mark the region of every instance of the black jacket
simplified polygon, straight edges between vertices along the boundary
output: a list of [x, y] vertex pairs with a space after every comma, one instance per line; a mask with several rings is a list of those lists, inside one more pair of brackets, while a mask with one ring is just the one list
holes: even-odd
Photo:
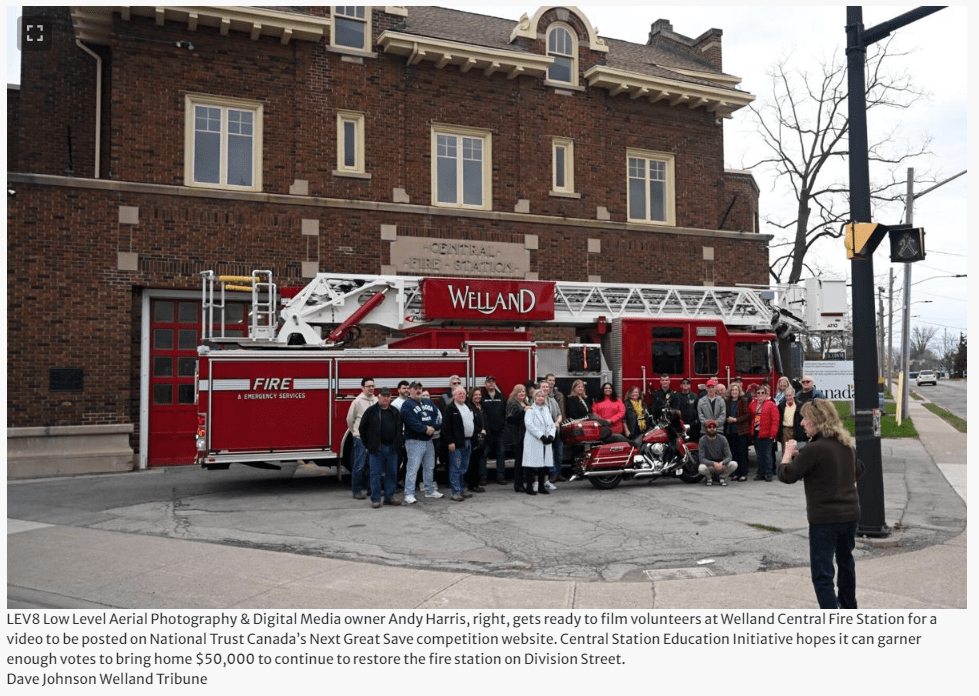
[[[806, 441], [807, 437], [804, 429], [801, 425], [802, 416], [801, 413], [803, 404], [796, 401], [796, 406], [793, 421], [793, 439], [802, 442]], [[782, 428], [784, 424], [784, 419], [786, 404], [784, 399], [779, 405], [779, 433], [781, 439]]]
[[[463, 418], [457, 404], [453, 401], [448, 404], [445, 408], [441, 430], [441, 440], [446, 445], [454, 443], [457, 449], [461, 449], [465, 447], [469, 439], [465, 434]], [[469, 410], [473, 413], [474, 427], [473, 434], [475, 435], [479, 430], [477, 419], [477, 412], [469, 406]]]
[[506, 418], [506, 408], [507, 398], [501, 391], [497, 390], [494, 396], [491, 397], [486, 389], [482, 389], [482, 397], [481, 406], [484, 416], [484, 427], [488, 433], [495, 434], [502, 432], [505, 426]]
[[[369, 453], [376, 454], [380, 453], [381, 437], [381, 424], [382, 410], [379, 404], [374, 404], [366, 410], [361, 419], [359, 430], [361, 441]], [[395, 451], [399, 451], [403, 446], [403, 424], [400, 412], [395, 408], [389, 406], [385, 411], [385, 417], [388, 413], [393, 414], [395, 421], [394, 430], [395, 434], [393, 442], [390, 443]]]

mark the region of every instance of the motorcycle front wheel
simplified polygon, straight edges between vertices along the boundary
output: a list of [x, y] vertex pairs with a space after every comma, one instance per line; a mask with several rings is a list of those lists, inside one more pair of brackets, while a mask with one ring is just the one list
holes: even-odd
[[679, 478], [686, 483], [698, 483], [702, 481], [704, 477], [699, 472], [699, 457], [696, 452], [688, 450], [684, 463], [679, 474]]
[[622, 479], [622, 477], [619, 473], [618, 475], [612, 475], [588, 477], [589, 482], [598, 489], [603, 490], [607, 490], [612, 489], [618, 486]]

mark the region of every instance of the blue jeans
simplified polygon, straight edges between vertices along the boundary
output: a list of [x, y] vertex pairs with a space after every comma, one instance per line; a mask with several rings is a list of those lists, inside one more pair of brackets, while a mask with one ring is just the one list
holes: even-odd
[[[497, 478], [505, 478], [505, 439], [502, 432], [494, 433], [487, 431], [487, 435], [484, 452], [484, 459], [481, 463], [481, 475], [486, 468], [489, 458], [495, 455], [496, 459], [496, 466]], [[484, 474], [482, 478], [487, 478]]]
[[381, 482], [382, 472], [384, 477], [384, 491], [383, 498], [390, 500], [395, 495], [397, 484], [397, 476], [398, 454], [391, 445], [380, 444], [378, 454], [368, 453], [370, 488], [370, 496], [372, 501], [379, 503], [382, 497]]
[[772, 451], [773, 439], [769, 438], [759, 438], [755, 440], [755, 445], [757, 464], [757, 477], [771, 477], [773, 474], [773, 460]]
[[[821, 609], [857, 609], [855, 593], [855, 565], [852, 553], [855, 543], [855, 536], [857, 521], [853, 522], [810, 524], [809, 533], [811, 576], [818, 603]], [[838, 571], [838, 597], [834, 589], [834, 555]]]
[[449, 479], [451, 488], [453, 495], [462, 495], [464, 487], [463, 477], [467, 470], [469, 465], [469, 459], [471, 451], [471, 442], [467, 439], [465, 447], [461, 448], [456, 447], [454, 451], [449, 451]]
[[360, 438], [354, 436], [353, 441], [353, 466], [351, 480], [352, 493], [355, 495], [368, 487], [364, 470], [367, 459], [367, 451]]
[[422, 467], [424, 490], [428, 495], [435, 491], [434, 482], [435, 450], [431, 440], [407, 439], [405, 443], [408, 458], [405, 482], [405, 497], [414, 497], [418, 470]]

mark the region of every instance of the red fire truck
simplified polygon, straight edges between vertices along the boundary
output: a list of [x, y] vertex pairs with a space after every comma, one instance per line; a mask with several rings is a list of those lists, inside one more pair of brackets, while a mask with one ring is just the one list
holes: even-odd
[[[773, 298], [751, 289], [556, 282], [461, 278], [320, 274], [302, 290], [277, 289], [269, 271], [256, 271], [249, 277], [227, 277], [203, 272], [204, 339], [198, 351], [197, 398], [198, 408], [197, 463], [214, 470], [238, 463], [267, 468], [302, 459], [325, 465], [348, 464], [352, 445], [345, 418], [363, 377], [373, 377], [377, 388], [395, 388], [401, 379], [422, 381], [435, 399], [447, 389], [450, 376], [459, 375], [467, 386], [479, 386], [492, 374], [506, 396], [514, 385], [553, 372], [560, 386], [566, 393], [572, 380], [582, 378], [596, 395], [601, 382], [611, 381], [620, 395], [634, 385], [648, 391], [659, 387], [659, 374], [672, 374], [677, 389], [682, 375], [699, 385], [714, 375], [725, 381], [740, 375], [748, 389], [783, 372], [774, 341], [799, 323], [791, 313], [777, 308]], [[252, 293], [248, 331], [231, 331], [221, 320], [226, 303], [242, 291]], [[381, 326], [403, 335], [375, 348], [356, 348], [349, 345], [360, 324]], [[556, 324], [574, 326], [577, 339], [566, 342], [534, 340], [534, 328]]]

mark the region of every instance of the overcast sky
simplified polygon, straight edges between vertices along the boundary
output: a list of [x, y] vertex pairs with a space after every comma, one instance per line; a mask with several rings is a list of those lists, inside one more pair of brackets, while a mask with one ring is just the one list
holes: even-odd
[[[767, 99], [772, 87], [767, 71], [778, 58], [791, 55], [791, 65], [811, 70], [813, 59], [841, 54], [845, 43], [845, 7], [712, 7], [658, 6], [640, 7], [583, 5], [578, 7], [603, 36], [645, 44], [651, 24], [658, 19], [669, 19], [676, 33], [695, 38], [711, 28], [722, 29], [724, 71], [742, 78], [740, 88], [756, 96], [758, 104]], [[939, 181], [967, 169], [967, 63], [968, 21], [965, 7], [950, 7], [895, 32], [894, 48], [913, 53], [894, 62], [895, 70], [907, 70], [918, 87], [931, 94], [928, 100], [885, 120], [872, 111], [868, 125], [871, 135], [898, 127], [900, 138], [914, 144], [930, 134], [932, 155], [910, 164], [919, 172], [931, 171]], [[967, 278], [929, 278], [967, 273], [967, 174], [915, 201], [914, 222], [927, 230], [927, 259], [913, 266], [912, 308], [913, 324], [935, 326], [956, 333], [967, 330]], [[738, 110], [725, 124], [726, 166], [739, 169], [759, 151], [755, 126], [747, 109]], [[769, 175], [756, 171], [763, 217], [784, 205], [791, 192], [777, 186]], [[841, 242], [829, 242], [815, 250], [821, 266], [840, 277], [849, 277], [849, 267]], [[19, 57], [16, 50], [16, 19], [20, 10], [16, 6], [7, 10], [7, 83], [19, 84]], [[532, 16], [539, 6], [522, 4], [471, 5], [455, 4], [456, 8], [517, 20], [524, 12]], [[869, 27], [909, 11], [912, 7], [864, 6], [864, 25]], [[885, 242], [874, 257], [875, 274], [885, 287], [890, 265]], [[903, 221], [903, 205], [881, 211], [876, 222], [895, 223]], [[897, 286], [903, 281], [903, 266], [894, 265]], [[895, 345], [899, 342], [900, 323], [896, 324]], [[777, 232], [763, 226], [762, 232]], [[922, 183], [918, 192], [931, 185]]]

